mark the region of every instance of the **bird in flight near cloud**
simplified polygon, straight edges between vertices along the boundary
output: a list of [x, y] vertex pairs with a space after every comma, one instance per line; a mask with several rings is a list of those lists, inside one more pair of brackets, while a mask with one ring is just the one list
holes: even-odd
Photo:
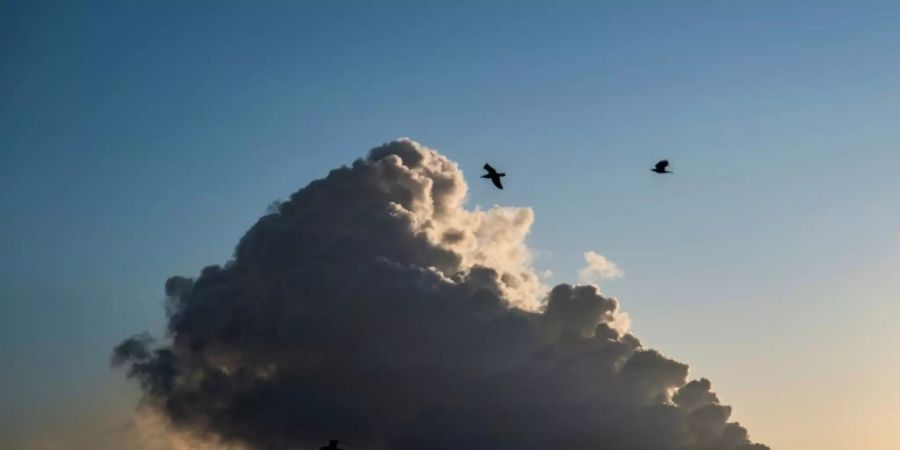
[[662, 174], [667, 173], [674, 173], [666, 169], [669, 164], [668, 160], [662, 160], [658, 162], [657, 162], [654, 167], [651, 171]]
[[501, 181], [501, 177], [505, 177], [507, 175], [504, 173], [498, 173], [493, 167], [486, 163], [483, 168], [488, 172], [481, 178], [487, 178], [491, 180], [496, 187], [502, 190], [503, 188]]

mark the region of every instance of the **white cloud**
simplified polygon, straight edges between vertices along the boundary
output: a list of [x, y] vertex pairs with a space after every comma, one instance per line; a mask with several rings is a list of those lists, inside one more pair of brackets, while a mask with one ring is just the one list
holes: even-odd
[[592, 251], [588, 251], [583, 254], [587, 265], [579, 272], [579, 281], [583, 283], [591, 283], [596, 282], [599, 278], [610, 279], [624, 277], [624, 271], [615, 263], [599, 253]]
[[[252, 226], [236, 246], [234, 259], [224, 266], [207, 266], [196, 278], [172, 277], [166, 283], [169, 337], [159, 342], [144, 334], [127, 339], [115, 348], [114, 363], [124, 365], [143, 391], [142, 403], [179, 436], [181, 448], [197, 448], [186, 436], [218, 449], [228, 445], [251, 450], [317, 448], [332, 438], [351, 441], [354, 448], [373, 450], [550, 449], [573, 445], [586, 449], [766, 450], [765, 446], [751, 444], [744, 428], [729, 420], [730, 408], [720, 404], [707, 381], [688, 383], [688, 366], [645, 347], [628, 329], [628, 320], [616, 299], [602, 294], [596, 286], [560, 284], [546, 290], [532, 264], [533, 254], [525, 240], [535, 216], [530, 208], [495, 207], [475, 211], [464, 208], [467, 186], [458, 165], [437, 152], [407, 139], [374, 148], [367, 156], [303, 187]], [[623, 271], [598, 253], [587, 252], [587, 276], [620, 277]]]

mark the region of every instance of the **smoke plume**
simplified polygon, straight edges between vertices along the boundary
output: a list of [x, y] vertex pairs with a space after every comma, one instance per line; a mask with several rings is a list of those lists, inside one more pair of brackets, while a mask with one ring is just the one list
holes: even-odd
[[761, 450], [769, 447], [751, 443], [744, 427], [728, 421], [731, 408], [721, 405], [706, 379], [688, 382], [688, 366], [645, 347], [629, 332], [618, 302], [591, 285], [543, 287], [533, 268], [525, 237], [534, 218], [530, 208], [495, 207], [484, 212], [464, 209], [467, 187], [458, 165], [431, 149], [404, 138], [371, 150], [368, 156], [307, 185], [276, 206], [245, 233], [228, 264], [203, 268], [195, 278], [174, 276], [165, 283], [168, 336], [158, 341], [144, 333], [128, 339], [114, 349], [113, 363], [124, 366], [143, 391], [142, 406], [156, 411], [172, 429], [208, 443], [254, 449], [314, 449], [329, 439], [347, 440], [360, 450], [546, 450], [562, 448], [604, 450]]

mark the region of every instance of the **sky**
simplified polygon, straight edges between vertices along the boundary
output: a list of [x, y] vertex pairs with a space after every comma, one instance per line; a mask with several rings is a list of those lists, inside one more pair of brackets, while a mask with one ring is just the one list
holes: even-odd
[[[536, 216], [528, 240], [537, 270], [552, 270], [551, 283], [577, 281], [589, 250], [615, 262], [625, 276], [599, 280], [604, 292], [619, 299], [641, 341], [691, 366], [691, 377], [708, 377], [755, 439], [777, 449], [895, 449], [900, 447], [900, 354], [895, 268], [900, 262], [900, 151], [900, 86], [900, 6], [891, 2], [553, 2], [462, 2], [319, 3], [181, 2], [0, 2], [0, 227], [0, 422], [0, 447], [99, 448], [117, 439], [135, 402], [134, 386], [108, 364], [113, 346], [138, 331], [164, 332], [163, 284], [170, 275], [196, 275], [205, 265], [227, 262], [242, 234], [276, 201], [397, 136], [408, 136], [456, 160], [469, 180], [469, 207], [530, 206]], [[502, 193], [477, 177], [485, 161], [508, 174]], [[661, 158], [669, 158], [674, 175], [658, 176], [648, 171]]]

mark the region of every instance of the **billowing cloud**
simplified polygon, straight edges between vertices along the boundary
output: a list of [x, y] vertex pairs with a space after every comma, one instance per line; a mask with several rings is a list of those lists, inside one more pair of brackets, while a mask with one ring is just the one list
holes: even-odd
[[172, 277], [166, 282], [168, 333], [160, 342], [143, 333], [124, 341], [114, 350], [113, 363], [124, 366], [143, 391], [142, 407], [155, 411], [176, 433], [211, 443], [255, 449], [311, 449], [334, 437], [352, 442], [355, 448], [393, 450], [447, 449], [540, 450], [567, 448], [618, 450], [759, 450], [767, 447], [749, 442], [746, 430], [728, 421], [731, 409], [720, 404], [707, 380], [688, 382], [688, 366], [647, 348], [629, 332], [617, 300], [604, 295], [594, 286], [561, 284], [549, 289], [540, 283], [524, 240], [535, 217], [529, 208], [496, 207], [482, 212], [464, 209], [467, 188], [459, 166], [438, 153], [409, 140], [398, 140], [373, 149], [366, 158], [337, 169], [299, 190], [258, 221], [239, 241], [233, 259], [223, 266], [207, 266], [195, 277]]
[[599, 278], [607, 278], [605, 279], [618, 278], [624, 276], [624, 272], [619, 266], [602, 255], [593, 251], [584, 252], [584, 257], [587, 265], [579, 272], [579, 281], [583, 283], [589, 283], [594, 282]]

